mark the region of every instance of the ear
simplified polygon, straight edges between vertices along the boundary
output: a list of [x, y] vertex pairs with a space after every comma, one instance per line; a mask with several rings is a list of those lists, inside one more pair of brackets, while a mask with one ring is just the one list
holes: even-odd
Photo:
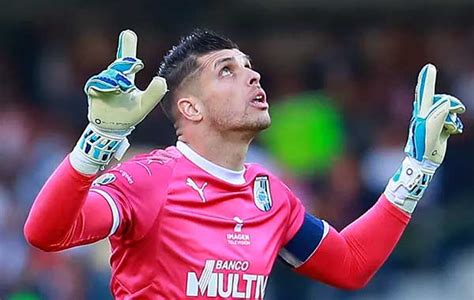
[[177, 107], [179, 112], [184, 118], [188, 120], [197, 122], [201, 121], [203, 117], [202, 114], [202, 108], [198, 100], [193, 97], [188, 97], [190, 98], [180, 98], [177, 102]]

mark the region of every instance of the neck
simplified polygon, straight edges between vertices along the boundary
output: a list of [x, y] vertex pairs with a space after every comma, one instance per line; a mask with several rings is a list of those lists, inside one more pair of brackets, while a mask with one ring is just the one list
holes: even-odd
[[232, 134], [228, 134], [226, 135], [208, 135], [203, 138], [196, 135], [192, 135], [185, 137], [183, 135], [178, 136], [178, 140], [186, 144], [202, 157], [211, 162], [224, 168], [235, 171], [240, 171], [244, 169], [244, 163], [251, 139], [236, 138], [232, 138]]

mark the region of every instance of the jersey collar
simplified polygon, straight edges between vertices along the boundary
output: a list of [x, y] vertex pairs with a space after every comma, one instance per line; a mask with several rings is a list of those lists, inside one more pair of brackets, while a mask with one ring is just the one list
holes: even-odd
[[228, 183], [236, 185], [240, 185], [245, 183], [244, 172], [245, 174], [245, 169], [238, 171], [231, 170], [220, 166], [206, 159], [197, 153], [185, 143], [178, 141], [176, 146], [179, 151], [189, 160], [200, 168], [212, 175]]

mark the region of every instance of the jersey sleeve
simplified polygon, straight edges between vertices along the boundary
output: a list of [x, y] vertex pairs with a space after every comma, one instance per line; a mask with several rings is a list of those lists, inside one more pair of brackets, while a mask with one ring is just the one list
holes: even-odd
[[305, 209], [299, 198], [297, 198], [294, 194], [287, 186], [282, 183], [283, 187], [283, 190], [287, 197], [289, 204], [289, 215], [288, 219], [286, 235], [284, 239], [284, 244], [287, 244], [295, 235], [300, 228], [303, 223], [305, 214]]
[[313, 255], [303, 264], [296, 269], [297, 273], [339, 288], [354, 290], [365, 286], [387, 259], [397, 244], [410, 220], [410, 216], [389, 201], [382, 195], [376, 203], [363, 215], [339, 232], [331, 227], [329, 232]]
[[122, 164], [110, 170], [95, 180], [90, 191], [101, 195], [110, 205], [113, 216], [113, 222], [111, 234], [119, 238], [132, 241], [141, 239], [148, 231], [156, 220], [163, 205], [166, 199], [167, 187], [171, 176], [172, 168], [168, 166], [155, 162], [151, 163], [148, 161], [133, 160]]
[[289, 200], [290, 210], [287, 234], [285, 240], [284, 246], [280, 251], [279, 255], [284, 261], [293, 267], [296, 268], [305, 263], [313, 254], [317, 249], [329, 231], [329, 225], [324, 221], [306, 212], [305, 208], [299, 199], [285, 185], [285, 189]]
[[72, 167], [67, 157], [57, 168], [42, 187], [33, 204], [24, 226], [24, 234], [27, 241], [32, 245], [44, 251], [58, 251], [81, 245], [89, 244], [104, 238], [109, 234], [112, 222], [112, 215], [108, 205], [101, 196], [89, 191], [91, 185], [95, 177], [81, 174]]

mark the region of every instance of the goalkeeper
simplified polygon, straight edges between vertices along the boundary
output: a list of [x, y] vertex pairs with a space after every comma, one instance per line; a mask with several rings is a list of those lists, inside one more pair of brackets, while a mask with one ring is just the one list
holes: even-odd
[[[436, 68], [432, 65], [424, 66], [418, 78], [404, 159], [380, 197], [368, 211], [340, 232], [324, 221], [306, 212], [299, 199], [275, 176], [257, 164], [243, 164], [249, 145], [258, 133], [270, 126], [269, 105], [258, 73], [252, 68], [249, 58], [231, 40], [211, 32], [198, 30], [185, 37], [165, 56], [158, 73], [144, 92], [136, 88], [133, 76], [145, 66], [136, 56], [137, 36], [128, 30], [120, 34], [116, 60], [104, 71], [90, 78], [85, 87], [89, 105], [88, 118], [90, 122], [74, 148], [47, 181], [33, 204], [24, 229], [26, 239], [33, 245], [45, 251], [57, 251], [109, 238], [112, 247], [111, 266], [112, 270], [111, 291], [116, 299], [250, 298], [263, 298], [268, 277], [278, 255], [299, 273], [333, 286], [345, 289], [358, 289], [364, 287], [392, 252], [436, 171], [444, 159], [448, 138], [463, 131], [463, 127], [458, 115], [465, 111], [463, 104], [454, 96], [435, 94]], [[176, 145], [137, 156], [96, 177], [115, 156], [119, 160], [128, 147], [127, 137], [133, 130], [160, 101], [169, 89], [160, 105], [174, 123], [178, 140]]]

